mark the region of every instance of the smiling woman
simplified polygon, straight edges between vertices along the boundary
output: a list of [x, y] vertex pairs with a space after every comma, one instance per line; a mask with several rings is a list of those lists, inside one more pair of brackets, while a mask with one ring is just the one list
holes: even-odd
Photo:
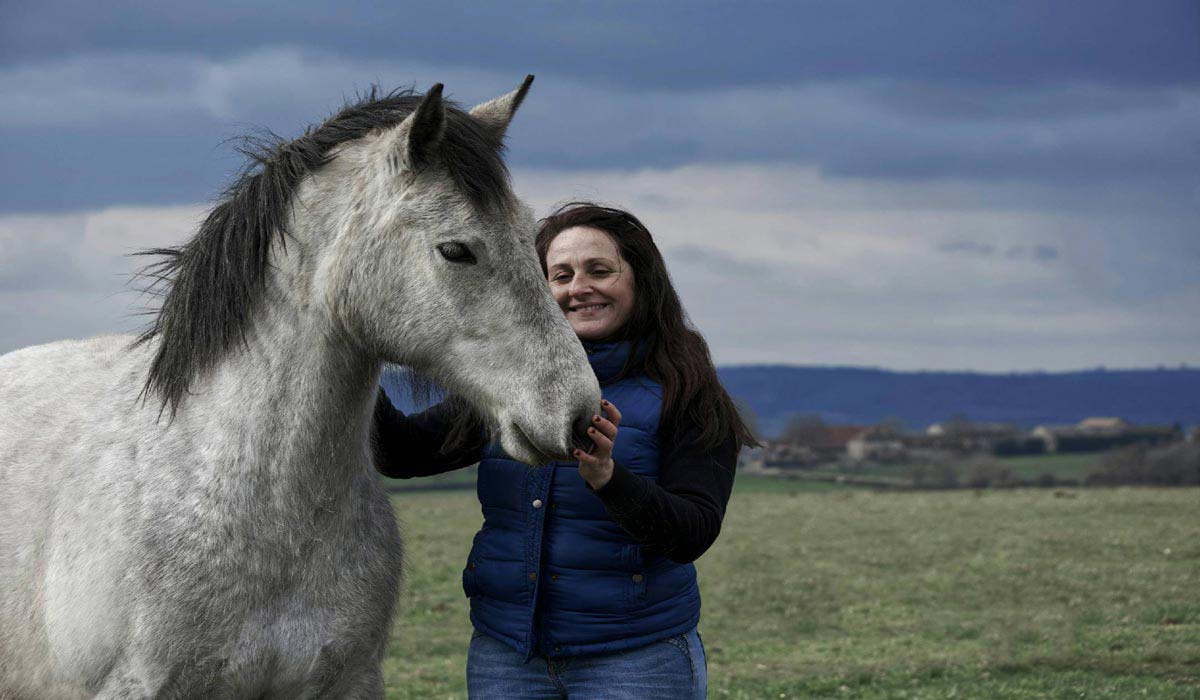
[[382, 394], [376, 408], [376, 465], [385, 475], [404, 478], [443, 472], [479, 461], [478, 492], [484, 519], [462, 576], [475, 630], [466, 667], [471, 698], [701, 698], [707, 686], [703, 646], [699, 638], [700, 594], [693, 562], [715, 542], [731, 491], [738, 446], [754, 442], [717, 379], [704, 339], [688, 325], [658, 249], [645, 227], [630, 213], [584, 202], [567, 205], [542, 221], [535, 245], [553, 297], [583, 345], [603, 393], [602, 409], [584, 429], [594, 448], [574, 451], [574, 461], [553, 461], [544, 469], [533, 469], [483, 441], [447, 439], [455, 408], [444, 404], [417, 415], [403, 416]]
[[602, 230], [587, 226], [576, 226], [559, 233], [547, 249], [544, 259], [552, 293], [580, 340], [600, 341], [616, 334], [622, 329], [632, 312], [635, 287], [634, 275], [612, 239]]

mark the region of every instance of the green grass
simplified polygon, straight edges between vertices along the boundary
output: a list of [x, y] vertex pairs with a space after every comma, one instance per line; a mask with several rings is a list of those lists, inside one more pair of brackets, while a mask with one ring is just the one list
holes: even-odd
[[[1009, 469], [1017, 479], [1034, 482], [1044, 475], [1051, 475], [1060, 480], [1074, 480], [1082, 483], [1104, 457], [1104, 453], [1083, 453], [1079, 454], [1056, 454], [995, 457], [985, 455], [973, 458], [966, 457], [952, 463], [962, 480], [967, 480], [971, 474], [973, 462], [980, 460]], [[870, 464], [845, 472], [861, 476], [910, 480], [914, 463]]]
[[404, 492], [436, 490], [474, 489], [476, 481], [477, 469], [476, 464], [469, 467], [428, 477], [408, 479], [382, 479], [388, 491], [395, 493]]
[[1021, 479], [1036, 479], [1044, 474], [1049, 474], [1061, 479], [1074, 479], [1082, 482], [1099, 462], [1104, 457], [1104, 453], [1083, 453], [1081, 454], [1060, 454], [1017, 456], [997, 459], [998, 463], [1012, 470], [1015, 476]]
[[[701, 631], [709, 652], [710, 698], [1011, 698], [1200, 699], [1200, 489], [1081, 489], [1059, 498], [1050, 490], [921, 492], [809, 491], [810, 485], [739, 477], [719, 542], [698, 563], [705, 602]], [[460, 582], [461, 567], [481, 518], [473, 492], [400, 493], [394, 500], [404, 522], [408, 552], [407, 581], [385, 668], [389, 698], [465, 698], [464, 663], [470, 628]]]
[[811, 481], [802, 479], [784, 478], [739, 473], [736, 478], [735, 489], [739, 495], [747, 496], [760, 493], [779, 494], [842, 492], [860, 487], [827, 481]]

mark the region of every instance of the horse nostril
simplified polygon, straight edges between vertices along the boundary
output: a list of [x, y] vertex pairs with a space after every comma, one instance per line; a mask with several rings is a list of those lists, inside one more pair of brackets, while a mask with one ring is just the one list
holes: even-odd
[[586, 452], [590, 452], [594, 447], [594, 443], [588, 435], [588, 429], [591, 424], [590, 415], [578, 417], [573, 423], [572, 440], [573, 446]]

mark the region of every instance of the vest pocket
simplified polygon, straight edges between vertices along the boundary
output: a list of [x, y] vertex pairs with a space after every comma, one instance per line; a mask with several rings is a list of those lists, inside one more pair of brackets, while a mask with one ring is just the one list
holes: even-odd
[[624, 580], [623, 586], [626, 610], [638, 610], [645, 605], [647, 584], [646, 580], [642, 546], [638, 544], [626, 544], [621, 547], [620, 558]]
[[630, 574], [625, 574], [626, 578], [624, 586], [626, 594], [626, 605], [628, 610], [637, 610], [644, 606], [646, 601], [646, 592], [647, 584], [645, 575], [641, 573], [634, 573]]

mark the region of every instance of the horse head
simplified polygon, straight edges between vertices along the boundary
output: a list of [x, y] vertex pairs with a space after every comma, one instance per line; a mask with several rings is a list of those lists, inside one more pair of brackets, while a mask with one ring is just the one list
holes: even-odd
[[366, 358], [409, 366], [471, 404], [500, 437], [502, 447], [517, 459], [537, 464], [569, 456], [572, 444], [587, 443], [579, 434], [599, 405], [599, 388], [581, 345], [551, 297], [534, 250], [535, 223], [530, 210], [514, 195], [502, 156], [504, 132], [533, 80], [529, 76], [519, 89], [466, 111], [443, 99], [440, 83], [422, 96], [403, 91], [380, 96], [374, 91], [293, 141], [276, 140], [250, 151], [251, 164], [208, 215], [196, 235], [183, 246], [145, 251], [160, 258], [144, 274], [169, 287], [160, 311], [140, 342], [157, 341], [145, 391], [159, 393], [173, 414], [192, 389], [192, 381], [227, 360], [255, 331], [263, 313], [277, 316], [272, 326], [292, 344], [337, 339]]
[[319, 293], [337, 326], [379, 359], [413, 368], [472, 404], [499, 435], [502, 447], [513, 457], [532, 464], [567, 458], [578, 434], [599, 405], [599, 387], [581, 346], [549, 292], [534, 249], [535, 222], [531, 210], [513, 194], [502, 158], [504, 132], [532, 82], [531, 75], [518, 90], [464, 112], [442, 98], [441, 84], [430, 89], [401, 122], [340, 146], [327, 166], [317, 171], [300, 199], [318, 255], [313, 264]]

